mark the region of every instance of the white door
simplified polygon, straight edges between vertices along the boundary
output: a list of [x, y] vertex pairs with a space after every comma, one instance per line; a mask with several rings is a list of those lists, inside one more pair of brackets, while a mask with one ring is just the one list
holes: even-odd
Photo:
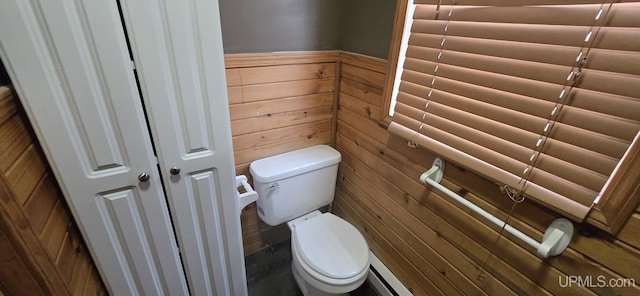
[[111, 295], [188, 295], [188, 290], [152, 148], [116, 1], [48, 0], [3, 0], [0, 10], [0, 53], [65, 194], [69, 205], [104, 279]]
[[165, 185], [190, 289], [194, 295], [246, 295], [246, 281], [238, 204], [235, 188], [235, 171], [231, 135], [218, 4], [216, 0], [138, 0], [134, 1], [121, 1], [122, 9], [153, 136]]

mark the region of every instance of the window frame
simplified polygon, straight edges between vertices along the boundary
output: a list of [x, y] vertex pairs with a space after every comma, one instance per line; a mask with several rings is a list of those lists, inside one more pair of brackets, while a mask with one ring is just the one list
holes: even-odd
[[[614, 188], [608, 195], [602, 196], [587, 215], [584, 222], [592, 225], [611, 234], [617, 234], [623, 227], [639, 206], [640, 198], [640, 139], [636, 138], [630, 146], [627, 157], [621, 160], [618, 166], [616, 177], [612, 178], [609, 185]], [[381, 123], [387, 128], [392, 120], [390, 113], [397, 77], [401, 72], [400, 56], [403, 52], [403, 39], [408, 19], [410, 20], [413, 16], [408, 16], [413, 0], [398, 0], [396, 8], [390, 45], [383, 97], [382, 111], [384, 116]]]

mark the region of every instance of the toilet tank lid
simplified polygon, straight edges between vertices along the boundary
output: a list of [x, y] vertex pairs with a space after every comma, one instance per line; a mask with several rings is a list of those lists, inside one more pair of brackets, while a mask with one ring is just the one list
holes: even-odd
[[271, 182], [283, 179], [300, 174], [336, 164], [340, 162], [341, 156], [339, 152], [331, 147], [326, 145], [317, 145], [314, 146], [277, 155], [257, 160], [251, 163], [250, 168], [251, 175], [255, 181], [262, 182]]

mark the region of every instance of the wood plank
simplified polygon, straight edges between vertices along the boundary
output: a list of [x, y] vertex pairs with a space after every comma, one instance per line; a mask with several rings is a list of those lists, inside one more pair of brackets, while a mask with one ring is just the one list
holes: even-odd
[[318, 64], [298, 64], [271, 66], [255, 67], [242, 68], [238, 69], [240, 72], [241, 85], [264, 84], [270, 83], [303, 80], [308, 80], [330, 78], [336, 77], [336, 67], [335, 63], [322, 63]]
[[0, 126], [0, 145], [0, 171], [6, 172], [9, 168], [28, 147], [33, 140], [29, 137], [29, 133], [25, 125], [25, 121], [19, 116], [12, 116]]
[[265, 248], [265, 245], [261, 238], [257, 237], [259, 238], [253, 239], [247, 239], [247, 243], [243, 243], [243, 249], [244, 255], [245, 257], [256, 253], [260, 251]]
[[[72, 295], [83, 295], [85, 285], [90, 274], [91, 264], [89, 260], [78, 260], [74, 267], [70, 283], [70, 290], [72, 291]], [[81, 251], [81, 254], [84, 254], [83, 251]]]
[[[561, 255], [547, 262], [567, 274], [581, 275], [603, 276], [609, 278], [617, 278], [621, 272], [626, 277], [636, 277], [638, 270], [629, 267], [639, 263], [638, 250], [632, 248], [618, 240], [612, 240], [610, 236], [598, 231], [586, 229], [582, 232], [579, 224], [571, 244]], [[472, 192], [464, 196], [488, 212], [499, 217], [507, 215], [505, 211], [511, 203], [507, 198], [494, 198], [501, 195], [496, 186], [476, 175], [469, 172], [456, 169], [449, 169], [447, 176], [457, 183], [464, 182], [466, 191]], [[558, 215], [534, 203], [526, 201], [514, 210], [510, 225], [533, 237], [541, 237], [546, 228]], [[606, 287], [591, 287], [599, 294], [611, 293], [610, 289]], [[640, 292], [632, 289], [621, 289], [615, 293], [630, 295]], [[459, 186], [453, 183], [447, 183], [448, 187], [454, 190], [463, 190]], [[519, 244], [524, 245], [519, 239], [513, 241]], [[473, 193], [482, 193], [481, 197]], [[581, 233], [590, 233], [586, 236]]]
[[255, 215], [257, 210], [257, 206], [256, 203], [251, 203], [253, 204], [250, 204], [242, 210], [241, 215], [241, 221], [243, 225], [248, 224], [257, 224], [258, 219], [259, 219], [257, 215]]
[[227, 84], [225, 84], [229, 87], [234, 86], [238, 86], [242, 85], [242, 80], [240, 74], [240, 69], [226, 69], [225, 72], [226, 80]]
[[33, 276], [44, 291], [37, 294], [58, 295], [69, 295], [70, 291], [67, 283], [71, 278], [71, 272], [78, 256], [83, 255], [86, 261], [90, 262], [90, 258], [83, 254], [78, 253], [76, 248], [81, 242], [77, 235], [71, 247], [67, 248], [57, 254], [52, 251], [48, 252], [44, 247], [41, 235], [45, 236], [45, 232], [52, 233], [65, 232], [69, 221], [68, 213], [64, 213], [63, 219], [67, 223], [60, 223], [58, 229], [46, 228], [47, 222], [54, 210], [55, 205], [63, 198], [51, 173], [47, 168], [45, 160], [33, 135], [28, 121], [19, 110], [19, 104], [14, 96], [0, 98], [0, 111], [2, 119], [0, 126], [0, 185], [2, 189], [0, 193], [0, 210], [2, 217], [0, 223], [3, 233], [11, 234], [14, 245], [19, 247], [25, 263], [29, 266], [29, 273], [20, 273], [20, 277]]
[[306, 51], [304, 52], [287, 52], [265, 53], [230, 54], [224, 56], [226, 68], [257, 67], [262, 66], [284, 65], [293, 64], [320, 63], [335, 62], [339, 60], [339, 51]]
[[323, 132], [317, 134], [310, 138], [306, 137], [301, 137], [291, 141], [278, 143], [274, 145], [258, 147], [234, 152], [235, 159], [236, 163], [249, 163], [255, 160], [270, 156], [271, 156], [311, 146], [330, 143], [331, 132]]
[[[421, 202], [432, 201], [422, 206], [439, 207], [433, 210], [447, 221], [457, 221], [456, 228], [466, 229], [464, 233], [472, 236], [474, 242], [480, 243], [486, 249], [494, 248], [500, 249], [499, 253], [510, 256], [510, 258], [503, 261], [510, 265], [514, 262], [531, 262], [525, 267], [514, 267], [525, 273], [527, 277], [532, 277], [540, 267], [548, 270], [538, 281], [542, 282], [543, 278], [551, 286], [546, 289], [558, 288], [556, 275], [560, 275], [557, 270], [550, 268], [535, 255], [533, 250], [523, 252], [521, 247], [511, 241], [506, 241], [496, 246], [494, 244], [497, 231], [492, 225], [487, 225], [488, 222], [470, 216], [466, 209], [462, 209], [451, 203], [446, 196], [439, 199], [420, 197], [427, 192], [422, 184], [417, 181], [418, 175], [425, 170], [417, 169], [418, 172], [410, 173], [416, 170], [412, 168], [413, 164], [402, 160], [402, 155], [393, 155], [392, 151], [385, 150], [382, 157], [377, 157], [379, 149], [374, 142], [369, 141], [361, 134], [354, 131], [353, 135], [358, 138], [357, 143], [352, 143], [348, 146], [344, 146], [343, 136], [337, 140], [343, 144], [338, 147], [352, 147], [351, 154], [359, 156], [365, 162], [377, 168], [388, 166], [381, 172], [387, 178]], [[443, 235], [449, 236], [456, 232], [450, 231], [438, 231]], [[478, 254], [476, 258], [481, 262], [487, 255]], [[458, 244], [464, 246], [469, 245], [470, 242]], [[506, 246], [513, 246], [507, 250], [503, 251]], [[339, 126], [339, 134], [344, 135]], [[397, 162], [405, 165], [398, 167]], [[471, 224], [470, 221], [478, 221]], [[448, 239], [455, 241], [452, 237]], [[510, 271], [504, 274], [511, 274]], [[368, 151], [369, 147], [372, 151]]]
[[15, 116], [18, 110], [17, 101], [14, 97], [9, 87], [5, 86], [0, 86], [0, 126], [6, 121], [12, 117]]
[[97, 272], [95, 268], [90, 269], [90, 275], [87, 279], [87, 280], [83, 294], [84, 295], [95, 295], [99, 296], [102, 295], [106, 295], [106, 292], [98, 276]]
[[381, 115], [381, 111], [379, 107], [375, 105], [365, 102], [345, 93], [340, 92], [340, 98], [339, 103], [341, 108], [346, 108], [362, 116], [367, 117], [370, 119], [378, 121], [382, 119]]
[[262, 240], [260, 232], [259, 219], [257, 215], [256, 208], [256, 203], [252, 203], [243, 209], [240, 216], [241, 220], [241, 227], [243, 242], [243, 249], [245, 257], [255, 253], [259, 251], [264, 247], [264, 243]]
[[343, 77], [352, 80], [373, 86], [380, 89], [384, 89], [385, 75], [381, 73], [369, 71], [369, 70], [348, 64], [344, 64], [341, 68], [341, 78]]
[[240, 135], [233, 137], [233, 141], [234, 151], [238, 152], [244, 150], [258, 148], [266, 146], [275, 146], [292, 140], [304, 138], [311, 139], [323, 133], [330, 132], [331, 124], [331, 120], [322, 120], [313, 122], [273, 129], [265, 131], [248, 134]]
[[272, 114], [306, 109], [332, 106], [333, 102], [333, 92], [328, 93], [314, 94], [302, 96], [261, 101], [249, 103], [233, 104], [229, 106], [230, 110], [230, 116], [232, 121], [242, 119], [264, 116], [268, 116]]
[[339, 92], [340, 84], [339, 73], [341, 73], [341, 63], [337, 61], [335, 69], [337, 75], [334, 80], [333, 104], [332, 108], [331, 129], [331, 135], [330, 146], [335, 147], [335, 143], [336, 135], [335, 135], [337, 127], [337, 114], [339, 107]]
[[47, 253], [38, 237], [34, 234], [24, 213], [21, 206], [17, 203], [13, 193], [9, 191], [9, 185], [4, 175], [0, 174], [0, 228], [10, 240], [22, 259], [31, 271], [31, 274], [47, 295], [68, 295], [69, 291], [66, 285], [60, 277], [52, 259]]
[[22, 259], [20, 255], [16, 250], [7, 236], [4, 231], [0, 231], [0, 295], [3, 293], [7, 293], [7, 295], [44, 295], [45, 291], [31, 274], [33, 272]]
[[633, 214], [625, 224], [617, 236], [619, 240], [631, 246], [635, 249], [640, 249], [640, 235], [638, 235], [640, 232], [640, 214], [637, 212]]
[[77, 258], [76, 253], [76, 249], [78, 245], [77, 239], [73, 239], [73, 234], [69, 232], [66, 232], [62, 244], [58, 253], [55, 259], [56, 264], [60, 272], [62, 279], [68, 284], [71, 280], [74, 266]]
[[46, 173], [34, 190], [32, 195], [28, 199], [24, 207], [25, 214], [26, 214], [33, 230], [37, 235], [41, 235], [45, 225], [55, 206], [58, 200], [64, 198], [59, 193], [52, 177], [49, 173]]
[[[640, 276], [637, 269], [630, 267], [640, 263], [640, 256], [637, 249], [631, 247], [619, 240], [612, 239], [610, 235], [601, 232], [587, 227], [583, 233], [588, 233], [588, 237], [579, 233], [582, 227], [578, 227], [572, 243], [562, 256], [557, 257], [548, 263], [568, 274], [599, 275], [614, 278], [621, 274], [627, 277], [636, 278]], [[464, 197], [481, 206], [490, 213], [498, 217], [506, 217], [506, 212], [512, 202], [499, 191], [496, 185], [466, 170], [461, 170], [452, 166], [447, 172], [447, 180], [452, 180], [448, 187], [457, 190], [462, 190], [469, 193]], [[533, 237], [540, 237], [557, 215], [549, 210], [531, 202], [526, 201], [523, 205], [516, 207], [510, 224], [521, 231]], [[609, 293], [608, 289], [593, 288], [600, 293]], [[520, 245], [524, 244], [519, 240], [513, 240]], [[455, 184], [465, 184], [463, 189]], [[630, 288], [622, 291], [633, 292]], [[588, 261], [583, 258], [590, 258]]]
[[[407, 230], [405, 226], [400, 224], [393, 215], [384, 210], [376, 203], [375, 198], [370, 196], [360, 188], [353, 183], [346, 175], [342, 175], [339, 179], [341, 183], [340, 187], [343, 192], [342, 196], [351, 200], [354, 207], [370, 225], [389, 241], [399, 252], [403, 253], [430, 282], [447, 295], [462, 294], [463, 291], [468, 294], [478, 294], [487, 295], [476, 286], [458, 273], [455, 269], [438, 259], [439, 255], [435, 252], [423, 241], [414, 234]], [[343, 171], [349, 170], [346, 166], [342, 166]], [[455, 279], [462, 280], [462, 282], [456, 282]], [[367, 184], [371, 186], [374, 184]], [[404, 212], [405, 215], [409, 213]]]
[[[246, 240], [252, 235], [259, 233], [259, 224], [256, 222], [252, 223], [243, 223], [242, 226], [243, 240]], [[258, 216], [254, 213], [251, 213], [250, 216]]]
[[340, 81], [340, 87], [339, 91], [342, 93], [345, 93], [371, 104], [382, 107], [382, 90], [359, 82], [344, 78]]
[[232, 135], [234, 136], [273, 129], [288, 126], [330, 119], [332, 115], [332, 107], [322, 107], [320, 108], [316, 108], [271, 114], [271, 116], [266, 115], [261, 117], [237, 120], [231, 123]]
[[11, 186], [18, 203], [23, 205], [31, 194], [45, 173], [46, 168], [40, 153], [34, 145], [30, 145], [20, 156], [6, 172], [7, 181]]
[[238, 104], [243, 102], [243, 90], [241, 86], [231, 86], [227, 88], [229, 105], [230, 104]]
[[246, 212], [245, 210], [250, 207], [245, 208], [242, 213], [241, 215], [243, 236], [248, 235], [254, 233], [258, 233], [260, 230], [259, 224], [258, 219], [258, 217], [255, 211], [255, 207], [254, 205], [253, 210], [254, 211]]
[[44, 247], [51, 258], [56, 258], [64, 240], [64, 238], [67, 232], [67, 227], [70, 221], [63, 204], [62, 201], [58, 201], [45, 226], [41, 238]]
[[235, 167], [236, 171], [236, 175], [245, 175], [249, 180], [251, 185], [252, 183], [251, 176], [249, 170], [249, 164], [247, 163], [243, 164], [237, 164]]
[[[347, 198], [340, 197], [344, 201], [334, 207], [334, 211], [342, 217], [344, 217], [364, 235], [370, 248], [374, 253], [382, 255], [381, 259], [391, 263], [387, 266], [392, 269], [394, 273], [403, 283], [409, 291], [416, 295], [445, 295], [426, 279], [414, 265], [391, 245], [388, 240], [381, 235], [375, 228], [367, 224], [362, 215], [358, 210], [354, 208]], [[337, 196], [342, 196], [343, 192], [339, 190], [336, 193]]]
[[[434, 155], [425, 155], [426, 160], [431, 159], [431, 162], [419, 162], [407, 161], [407, 157], [401, 153], [395, 153], [394, 149], [388, 147], [378, 140], [374, 140], [375, 146], [367, 147], [363, 145], [362, 149], [367, 149], [373, 154], [380, 154], [382, 160], [401, 171], [404, 174], [408, 176], [416, 176], [415, 181], [417, 181], [419, 176], [428, 169], [419, 163], [432, 164]], [[356, 143], [360, 140], [360, 131], [364, 141], [364, 136], [376, 139], [364, 130], [359, 127], [368, 127], [368, 129], [384, 133], [389, 133], [384, 129], [370, 120], [355, 113], [346, 108], [342, 108], [339, 113], [339, 120], [343, 122], [345, 127], [350, 127], [354, 130], [354, 134]], [[406, 142], [402, 139], [398, 138], [387, 138], [385, 143], [400, 141], [393, 146], [406, 146]], [[418, 192], [411, 192], [412, 195], [419, 196], [424, 189], [424, 185]]]
[[[409, 242], [411, 246], [417, 246], [425, 258], [429, 258], [431, 262], [438, 270], [440, 274], [459, 286], [461, 290], [470, 293], [480, 287], [485, 291], [476, 291], [493, 295], [516, 294], [490, 274], [481, 281], [477, 276], [476, 263], [445, 240], [437, 233], [432, 231], [419, 219], [414, 216], [405, 208], [409, 203], [399, 199], [405, 197], [403, 192], [381, 177], [372, 169], [357, 161], [354, 157], [345, 153], [345, 157], [349, 163], [357, 164], [357, 168], [350, 167], [346, 162], [341, 164], [340, 168], [341, 176], [340, 188], [359, 188], [364, 194], [351, 194], [365, 204], [371, 208], [386, 221], [397, 219], [397, 223], [389, 227], [399, 235], [402, 234], [402, 240]], [[390, 198], [386, 195], [391, 190], [395, 198]], [[545, 291], [536, 291], [541, 296]]]
[[[348, 140], [344, 138], [343, 133], [339, 129], [339, 150], [343, 155], [343, 161], [350, 166], [356, 166], [355, 170], [362, 172], [375, 171], [379, 176], [368, 174], [368, 178], [372, 179], [379, 185], [384, 185], [388, 182], [393, 184], [377, 188], [387, 193], [388, 198], [392, 198], [431, 229], [421, 229], [414, 224], [410, 226], [416, 234], [421, 232], [421, 236], [428, 237], [431, 231], [436, 234], [437, 239], [424, 239], [430, 243], [435, 243], [434, 247], [439, 250], [441, 255], [445, 257], [453, 255], [451, 248], [457, 248], [477, 264], [487, 258], [488, 246], [492, 246], [495, 235], [479, 229], [474, 230], [476, 237], [470, 237], [469, 233], [462, 232], [449, 222], [450, 217], [440, 217], [441, 208], [431, 209], [435, 206], [442, 207], [447, 207], [446, 201], [443, 205], [442, 198], [429, 191], [425, 190], [424, 186], [368, 152], [362, 149], [352, 150], [360, 146], [352, 142], [343, 142]], [[493, 275], [504, 282], [505, 274], [510, 278], [505, 284], [520, 294], [544, 295], [549, 293], [538, 287], [524, 275], [520, 274], [517, 269], [512, 267], [503, 260], [493, 260], [493, 264], [489, 267], [489, 271], [493, 271]], [[351, 160], [356, 158], [351, 155], [358, 155], [358, 160], [366, 164], [366, 166], [359, 165]], [[451, 246], [440, 245], [444, 239], [454, 245]], [[458, 269], [469, 268], [464, 265], [457, 265]], [[477, 272], [479, 268], [475, 267], [468, 272]], [[456, 262], [461, 258], [457, 258], [449, 262]], [[470, 277], [477, 281], [481, 279]], [[488, 282], [486, 287], [491, 288]], [[428, 202], [428, 206], [422, 203]]]
[[341, 63], [352, 65], [361, 68], [371, 71], [385, 74], [387, 71], [388, 64], [387, 60], [359, 54], [350, 52], [346, 52], [342, 51], [340, 54], [340, 59]]
[[334, 78], [325, 78], [321, 79], [316, 79], [300, 80], [262, 84], [248, 85], [242, 86], [242, 102], [250, 102], [273, 99], [308, 95], [335, 91], [334, 90]]
[[[579, 260], [582, 256], [574, 256], [569, 252], [561, 257], [568, 262], [572, 262], [573, 264], [559, 263], [553, 265], [558, 268], [565, 268], [564, 272], [567, 274], [594, 274], [592, 273], [607, 275], [611, 274], [611, 271], [605, 269], [601, 269], [594, 266], [581, 259]], [[383, 150], [381, 147], [376, 147], [370, 143], [366, 143], [362, 142], [357, 147], [372, 148], [372, 153], [379, 154], [380, 151], [386, 157], [393, 153], [387, 150]], [[405, 172], [408, 174], [412, 174], [416, 176], [426, 169], [414, 168]], [[402, 162], [397, 154], [391, 158], [387, 158], [395, 165], [402, 164]], [[524, 233], [529, 232], [530, 235], [536, 236], [535, 230], [523, 228]], [[346, 121], [358, 116], [354, 115], [352, 116], [345, 116]], [[515, 240], [515, 244], [522, 244], [519, 240]], [[407, 191], [406, 184], [401, 187]], [[567, 269], [568, 265], [575, 267]], [[411, 168], [404, 165], [404, 169]], [[522, 227], [528, 227], [528, 225], [523, 224]], [[549, 283], [551, 283], [553, 279], [548, 279]], [[540, 232], [537, 232], [537, 235], [541, 236]], [[526, 259], [516, 259], [519, 260], [528, 260]], [[363, 134], [358, 132], [357, 134], [361, 135]], [[360, 151], [358, 155], [362, 155]], [[389, 176], [389, 178], [393, 178], [393, 176]], [[402, 168], [402, 165], [398, 166]], [[558, 262], [557, 260], [552, 262]], [[580, 262], [584, 262], [581, 265]]]

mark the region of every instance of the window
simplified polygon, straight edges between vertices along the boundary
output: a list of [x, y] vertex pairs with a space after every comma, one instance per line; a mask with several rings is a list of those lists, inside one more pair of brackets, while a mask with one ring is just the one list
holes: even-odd
[[[415, 7], [399, 0], [390, 63], [399, 65], [398, 76], [389, 74], [388, 87], [397, 76], [397, 100], [389, 130], [420, 146], [478, 173], [497, 183], [505, 185], [558, 212], [577, 221], [587, 219], [594, 224], [611, 232], [617, 232], [639, 200], [640, 100], [640, 41], [640, 3], [633, 1], [614, 3], [584, 0], [552, 1], [537, 0], [507, 1], [456, 1], [415, 0]], [[400, 48], [404, 28], [407, 32], [406, 51]], [[386, 96], [391, 97], [391, 88], [387, 87]], [[407, 15], [409, 21], [405, 22], [402, 15]]]

